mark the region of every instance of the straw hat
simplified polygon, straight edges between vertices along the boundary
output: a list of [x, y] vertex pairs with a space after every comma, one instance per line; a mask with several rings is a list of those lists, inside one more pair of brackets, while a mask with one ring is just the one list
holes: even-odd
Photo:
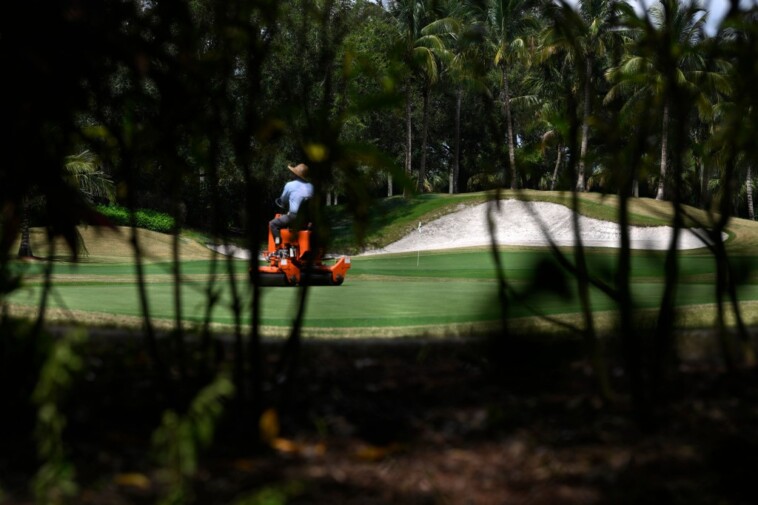
[[304, 180], [307, 180], [307, 175], [309, 169], [307, 165], [301, 163], [293, 167], [293, 166], [288, 165], [288, 169], [294, 174], [298, 177]]

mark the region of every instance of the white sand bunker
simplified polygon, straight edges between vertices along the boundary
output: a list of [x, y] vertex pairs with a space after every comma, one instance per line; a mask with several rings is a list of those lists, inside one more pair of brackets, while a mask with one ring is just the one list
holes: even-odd
[[244, 259], [246, 260], [250, 258], [250, 252], [246, 249], [241, 248], [233, 245], [223, 245], [205, 244], [208, 248], [222, 255], [229, 256], [239, 259]]
[[[574, 230], [572, 220], [572, 211], [566, 206], [544, 202], [526, 202], [511, 199], [499, 201], [499, 211], [493, 211], [496, 241], [500, 245], [549, 246], [548, 236], [558, 246], [569, 246], [574, 244]], [[487, 223], [488, 203], [463, 208], [422, 226], [405, 237], [379, 250], [365, 251], [365, 255], [484, 246], [491, 244], [490, 232]], [[616, 223], [580, 216], [579, 220], [583, 245], [590, 247], [606, 247], [615, 248], [620, 246], [620, 230]], [[635, 227], [631, 226], [629, 232], [631, 249], [666, 250], [669, 246], [674, 228], [667, 226]], [[693, 249], [706, 246], [706, 233], [700, 229], [684, 229], [680, 231], [679, 249]]]

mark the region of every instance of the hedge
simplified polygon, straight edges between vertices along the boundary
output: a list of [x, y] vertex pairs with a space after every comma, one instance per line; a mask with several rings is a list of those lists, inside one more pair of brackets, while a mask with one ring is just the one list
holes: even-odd
[[[163, 233], [169, 233], [173, 231], [175, 222], [173, 217], [167, 214], [147, 209], [139, 209], [135, 210], [136, 227]], [[114, 225], [121, 226], [131, 226], [130, 212], [127, 208], [115, 205], [98, 205], [97, 210], [111, 221]]]

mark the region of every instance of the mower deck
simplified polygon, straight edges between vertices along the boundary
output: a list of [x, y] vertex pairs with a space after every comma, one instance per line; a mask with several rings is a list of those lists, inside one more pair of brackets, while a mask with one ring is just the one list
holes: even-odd
[[295, 286], [299, 285], [318, 286], [338, 286], [343, 283], [347, 272], [351, 265], [351, 259], [346, 256], [339, 256], [334, 263], [328, 265], [324, 263], [325, 257], [322, 250], [312, 247], [312, 231], [308, 229], [296, 231], [288, 229], [281, 229], [281, 244], [276, 245], [269, 230], [268, 250], [263, 255], [263, 259], [269, 263], [258, 268], [258, 281], [260, 286]]

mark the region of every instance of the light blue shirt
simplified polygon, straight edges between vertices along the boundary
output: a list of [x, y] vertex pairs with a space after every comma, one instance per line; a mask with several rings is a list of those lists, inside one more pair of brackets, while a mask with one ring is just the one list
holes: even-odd
[[311, 183], [296, 179], [285, 184], [281, 198], [281, 202], [287, 202], [288, 206], [288, 212], [295, 214], [297, 213], [302, 202], [304, 200], [312, 197], [314, 192], [313, 186]]

